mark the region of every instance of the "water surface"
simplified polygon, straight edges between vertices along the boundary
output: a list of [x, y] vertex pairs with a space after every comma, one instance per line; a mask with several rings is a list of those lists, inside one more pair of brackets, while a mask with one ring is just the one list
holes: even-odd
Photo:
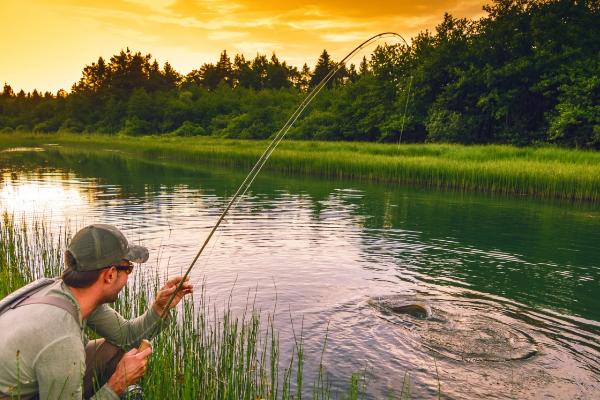
[[[442, 395], [449, 398], [597, 398], [600, 391], [600, 250], [600, 210], [592, 205], [423, 190], [412, 188], [261, 174], [246, 197], [230, 214], [195, 270], [191, 280], [206, 283], [207, 296], [219, 305], [232, 295], [234, 307], [244, 308], [248, 292], [262, 310], [275, 311], [283, 361], [293, 345], [292, 321], [297, 332], [303, 327], [308, 382], [317, 366], [326, 333], [328, 337], [324, 360], [334, 388], [344, 388], [351, 373], [362, 369], [367, 375], [370, 396], [378, 399], [410, 382], [413, 398], [437, 397], [439, 379]], [[68, 224], [74, 229], [90, 223], [111, 223], [121, 228], [131, 240], [147, 245], [152, 253], [148, 268], [158, 268], [172, 274], [184, 270], [246, 172], [137, 159], [119, 153], [100, 150], [90, 154], [48, 145], [44, 151], [21, 149], [0, 153], [0, 210], [47, 220], [55, 230]], [[434, 319], [423, 319], [386, 313], [370, 305], [370, 299], [391, 295], [430, 306]], [[519, 352], [520, 340], [530, 341], [536, 352], [524, 358], [511, 357]], [[487, 352], [498, 357], [481, 356]]]

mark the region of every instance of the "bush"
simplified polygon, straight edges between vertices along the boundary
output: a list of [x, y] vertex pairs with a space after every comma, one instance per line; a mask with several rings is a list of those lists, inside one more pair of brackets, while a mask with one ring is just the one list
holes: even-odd
[[201, 126], [195, 123], [188, 121], [186, 121], [174, 131], [172, 133], [177, 136], [206, 136], [207, 134], [206, 130]]
[[341, 135], [335, 115], [328, 111], [323, 111], [313, 110], [308, 116], [297, 122], [297, 127], [290, 136], [294, 138], [311, 138], [317, 140], [341, 140]]
[[475, 141], [471, 134], [474, 132], [473, 122], [470, 117], [457, 112], [442, 108], [433, 107], [429, 112], [426, 123], [426, 127], [428, 134], [427, 141], [432, 142], [471, 143]]
[[135, 117], [130, 117], [126, 119], [125, 125], [123, 129], [123, 133], [127, 135], [140, 135], [152, 133], [153, 129], [153, 125], [152, 123], [134, 116]]
[[68, 118], [61, 125], [58, 130], [61, 132], [82, 132], [85, 128], [84, 124], [79, 121], [78, 121]]
[[58, 128], [57, 124], [58, 120], [47, 120], [49, 121], [44, 121], [39, 123], [34, 126], [33, 131], [33, 132], [38, 133], [45, 133], [56, 132]]

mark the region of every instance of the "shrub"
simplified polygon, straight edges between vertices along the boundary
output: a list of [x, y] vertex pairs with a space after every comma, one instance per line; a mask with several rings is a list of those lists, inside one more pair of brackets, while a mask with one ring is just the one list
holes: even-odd
[[186, 121], [174, 131], [173, 130], [173, 134], [177, 136], [206, 136], [207, 134], [206, 130], [201, 126], [190, 121]]

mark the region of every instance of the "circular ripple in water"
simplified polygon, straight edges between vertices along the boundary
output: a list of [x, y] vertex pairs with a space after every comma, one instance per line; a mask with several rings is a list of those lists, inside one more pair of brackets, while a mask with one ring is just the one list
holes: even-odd
[[466, 317], [452, 316], [448, 321], [438, 320], [428, 324], [427, 328], [419, 333], [423, 345], [436, 352], [453, 359], [464, 361], [498, 361], [521, 360], [534, 356], [538, 351], [534, 339], [524, 331], [483, 315], [471, 315]]
[[[404, 296], [385, 296], [372, 299], [368, 302], [379, 311], [385, 319], [406, 328], [406, 333], [427, 349], [454, 360], [471, 362], [480, 361], [496, 362], [527, 359], [534, 356], [538, 351], [537, 343], [529, 334], [515, 324], [509, 324], [487, 315], [480, 311], [456, 307], [449, 311], [437, 305], [429, 305], [422, 301], [416, 302]], [[425, 319], [421, 313], [402, 312], [411, 309], [410, 305], [417, 305], [426, 309], [428, 314]], [[390, 307], [391, 303], [398, 307]]]

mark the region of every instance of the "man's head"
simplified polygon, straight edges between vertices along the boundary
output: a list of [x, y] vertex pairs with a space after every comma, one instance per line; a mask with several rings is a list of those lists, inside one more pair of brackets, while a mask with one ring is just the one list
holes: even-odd
[[115, 301], [120, 291], [127, 282], [127, 277], [133, 267], [133, 262], [142, 263], [148, 260], [148, 250], [141, 246], [130, 245], [122, 233], [115, 226], [102, 224], [94, 224], [81, 229], [73, 238], [65, 254], [65, 270], [62, 276], [64, 282], [69, 286], [77, 288], [87, 288], [97, 284], [102, 292], [104, 302], [110, 302]]

